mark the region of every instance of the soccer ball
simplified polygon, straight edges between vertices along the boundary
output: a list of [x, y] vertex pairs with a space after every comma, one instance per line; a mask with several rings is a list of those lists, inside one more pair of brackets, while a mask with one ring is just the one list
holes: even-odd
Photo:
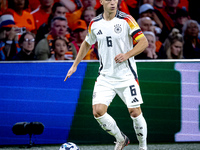
[[61, 150], [80, 150], [78, 146], [75, 144], [71, 142], [67, 142], [67, 143], [62, 144], [60, 148], [58, 149]]

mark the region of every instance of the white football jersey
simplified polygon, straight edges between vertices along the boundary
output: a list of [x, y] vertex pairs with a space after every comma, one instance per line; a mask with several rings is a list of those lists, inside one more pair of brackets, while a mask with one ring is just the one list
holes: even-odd
[[120, 54], [121, 53], [126, 53], [132, 49], [133, 49], [133, 40], [137, 41], [140, 38], [144, 36], [140, 28], [137, 23], [133, 17], [120, 11], [117, 11], [116, 16], [112, 19], [113, 20], [107, 21], [103, 18], [103, 14], [101, 14], [96, 17], [91, 21], [89, 26], [88, 29], [88, 33], [85, 39], [86, 42], [91, 45], [96, 43], [97, 41], [98, 43], [98, 49], [100, 64], [99, 70], [99, 74], [103, 75], [111, 79], [112, 80], [126, 80], [131, 78], [134, 76], [137, 81], [137, 72], [134, 57], [130, 58], [127, 60], [121, 63], [116, 63], [114, 59], [116, 55]]

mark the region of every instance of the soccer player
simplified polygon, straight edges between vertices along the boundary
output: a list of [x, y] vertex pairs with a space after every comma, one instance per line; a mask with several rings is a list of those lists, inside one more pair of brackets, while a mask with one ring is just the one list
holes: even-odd
[[[76, 71], [77, 67], [80, 62], [85, 56], [92, 45], [97, 41], [98, 43], [98, 49], [100, 64], [99, 71], [99, 75], [95, 84], [93, 94], [93, 113], [94, 117], [105, 131], [112, 135], [116, 138], [116, 144], [114, 150], [121, 150], [130, 143], [129, 138], [121, 132], [117, 125], [115, 121], [107, 112], [108, 107], [117, 93], [127, 106], [128, 110], [133, 121], [133, 126], [135, 130], [137, 138], [139, 142], [139, 150], [147, 150], [147, 126], [141, 110], [140, 104], [144, 103], [143, 102], [141, 95], [139, 86], [135, 60], [134, 61], [134, 56], [140, 53], [148, 46], [148, 42], [137, 23], [133, 17], [118, 10], [117, 8], [118, 0], [100, 0], [100, 2], [103, 6], [104, 12], [93, 19], [90, 24], [88, 28], [88, 33], [85, 39], [81, 45], [79, 52], [73, 64], [69, 70], [66, 76], [64, 82]], [[133, 47], [133, 40], [138, 43]]]

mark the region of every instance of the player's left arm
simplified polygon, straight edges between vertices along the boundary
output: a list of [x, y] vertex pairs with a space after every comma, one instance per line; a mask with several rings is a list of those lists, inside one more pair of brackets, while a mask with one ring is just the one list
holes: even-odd
[[131, 57], [135, 56], [139, 54], [144, 51], [147, 46], [148, 46], [148, 42], [146, 38], [142, 32], [139, 26], [135, 20], [132, 16], [129, 15], [125, 17], [124, 20], [126, 20], [127, 24], [127, 27], [129, 35], [133, 38], [133, 42], [134, 40], [137, 44], [132, 48], [134, 49], [132, 49], [126, 53], [123, 54], [123, 53], [117, 55], [115, 58], [116, 63], [120, 63], [124, 61], [125, 61]]
[[148, 42], [145, 36], [142, 37], [137, 40], [137, 44], [134, 46], [132, 50], [128, 51], [128, 52], [123, 54], [123, 53], [118, 54], [115, 58], [116, 63], [120, 63], [124, 61], [125, 61], [131, 57], [135, 56], [139, 54], [145, 50], [145, 48], [149, 47], [148, 46]]
[[129, 58], [137, 55], [144, 51], [148, 46], [148, 41], [144, 35], [143, 37], [142, 37], [138, 40], [136, 45], [135, 45], [133, 49], [126, 53], [127, 57]]

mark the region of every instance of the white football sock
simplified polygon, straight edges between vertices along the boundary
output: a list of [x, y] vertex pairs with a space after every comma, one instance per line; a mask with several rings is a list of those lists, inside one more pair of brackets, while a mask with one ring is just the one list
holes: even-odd
[[139, 142], [139, 147], [145, 147], [143, 148], [147, 147], [147, 125], [145, 120], [142, 114], [139, 115], [139, 116], [135, 118], [134, 117], [130, 117], [133, 119], [133, 126], [135, 130], [137, 138]]
[[103, 116], [99, 117], [98, 118], [94, 117], [103, 129], [111, 135], [113, 135], [116, 139], [118, 141], [124, 141], [124, 137], [122, 136], [121, 132], [116, 123], [114, 119], [107, 113], [106, 112]]

